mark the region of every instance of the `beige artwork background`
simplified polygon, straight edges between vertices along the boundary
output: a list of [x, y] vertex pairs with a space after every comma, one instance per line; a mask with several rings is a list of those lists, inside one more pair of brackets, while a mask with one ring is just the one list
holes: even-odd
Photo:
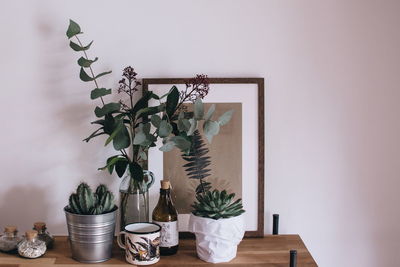
[[[212, 118], [214, 121], [225, 112], [233, 108], [234, 112], [231, 121], [227, 124], [221, 127], [219, 134], [213, 138], [212, 143], [210, 145], [204, 136], [202, 129], [200, 131], [204, 142], [209, 149], [208, 157], [210, 155], [211, 165], [207, 168], [211, 169], [211, 175], [204, 180], [212, 183], [213, 188], [221, 190], [226, 189], [229, 193], [234, 192], [238, 198], [242, 198], [242, 103], [216, 103], [216, 110]], [[163, 160], [164, 169], [163, 170], [164, 179], [170, 179], [173, 189], [173, 197], [176, 208], [180, 214], [186, 214], [191, 212], [191, 205], [195, 199], [195, 189], [200, 181], [188, 178], [182, 166], [187, 163], [182, 159], [180, 151], [176, 149], [169, 152], [164, 153]], [[214, 103], [205, 103], [205, 112]], [[188, 109], [192, 111], [192, 104], [188, 104]]]

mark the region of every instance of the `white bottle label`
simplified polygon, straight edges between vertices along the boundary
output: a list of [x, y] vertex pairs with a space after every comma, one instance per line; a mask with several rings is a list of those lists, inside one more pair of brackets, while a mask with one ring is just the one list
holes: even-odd
[[161, 232], [160, 237], [161, 235], [160, 242], [160, 247], [170, 247], [178, 245], [179, 239], [178, 226], [178, 222], [176, 221], [170, 222], [166, 222], [152, 221], [160, 226], [161, 226]]

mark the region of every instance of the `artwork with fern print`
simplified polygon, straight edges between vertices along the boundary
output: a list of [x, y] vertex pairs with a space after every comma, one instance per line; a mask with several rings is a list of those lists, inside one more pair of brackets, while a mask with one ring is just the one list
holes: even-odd
[[[193, 148], [188, 155], [183, 155], [178, 151], [173, 151], [165, 153], [163, 159], [163, 177], [169, 178], [173, 187], [173, 196], [175, 205], [179, 214], [189, 214], [192, 210], [192, 205], [196, 199], [194, 192], [199, 193], [205, 191], [216, 189], [221, 191], [225, 190], [229, 193], [235, 192], [238, 198], [242, 197], [242, 103], [204, 103], [205, 110], [208, 110], [212, 104], [216, 105], [215, 117], [217, 117], [229, 110], [234, 110], [233, 116], [229, 122], [221, 128], [219, 134], [214, 137], [211, 144], [207, 141], [200, 125], [199, 129], [193, 136]], [[188, 111], [192, 109], [191, 104], [187, 105]]]

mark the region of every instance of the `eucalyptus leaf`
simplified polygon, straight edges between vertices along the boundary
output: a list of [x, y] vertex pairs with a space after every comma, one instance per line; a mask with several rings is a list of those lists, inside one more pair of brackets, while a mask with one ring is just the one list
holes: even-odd
[[180, 119], [179, 121], [178, 119], [177, 127], [178, 125], [178, 130], [181, 132], [188, 132], [190, 130], [191, 126], [191, 124], [188, 119]]
[[87, 46], [82, 46], [74, 42], [70, 41], [70, 44], [69, 44], [71, 48], [75, 51], [79, 52], [80, 51], [84, 51], [88, 50], [91, 46], [93, 42], [92, 40]]
[[204, 118], [206, 120], [210, 120], [212, 116], [215, 111], [216, 105], [214, 104], [212, 104], [208, 110]]
[[80, 26], [74, 21], [70, 19], [69, 22], [69, 24], [66, 34], [69, 39], [74, 36], [78, 34], [82, 33], [81, 30]]
[[128, 131], [125, 125], [124, 125], [121, 120], [121, 129], [114, 138], [113, 141], [113, 145], [115, 150], [120, 150], [129, 147], [131, 143], [130, 136]]
[[111, 89], [101, 88], [96, 88], [91, 91], [91, 95], [90, 96], [92, 100], [96, 99], [98, 98], [112, 93], [112, 90]]
[[151, 116], [151, 123], [157, 128], [158, 128], [160, 124], [162, 119], [156, 114], [155, 114]]
[[179, 149], [183, 151], [188, 150], [191, 146], [191, 142], [184, 138], [185, 137], [178, 136], [174, 136], [169, 140], [172, 141], [175, 145], [175, 146], [179, 148]]
[[84, 68], [81, 67], [80, 74], [80, 79], [85, 82], [93, 81], [98, 78], [111, 73], [113, 71], [109, 71], [101, 73], [94, 77], [89, 76], [84, 69]]
[[160, 151], [167, 152], [173, 150], [175, 146], [175, 143], [171, 141], [166, 142], [163, 146], [162, 145], [159, 149]]
[[204, 116], [204, 106], [202, 101], [201, 98], [197, 98], [194, 104], [194, 118], [197, 120], [202, 120]]
[[219, 133], [220, 125], [218, 122], [209, 120], [205, 122], [203, 126], [203, 130], [206, 137], [210, 144], [212, 141], [213, 136], [218, 134]]
[[113, 112], [121, 110], [120, 109], [120, 103], [109, 103], [107, 104], [106, 104], [102, 107], [96, 107], [95, 110], [95, 115], [100, 118], [101, 117], [105, 115]]
[[162, 120], [160, 123], [158, 130], [158, 133], [160, 137], [165, 138], [163, 137], [168, 137], [172, 132], [173, 128], [172, 127], [166, 120]]
[[232, 116], [234, 112], [234, 110], [230, 110], [226, 112], [218, 118], [218, 122], [220, 126], [222, 126], [228, 123], [232, 117]]
[[145, 152], [141, 150], [139, 153], [139, 155], [143, 160], [147, 160], [147, 156], [146, 152]]
[[133, 143], [135, 145], [139, 145], [146, 141], [147, 140], [146, 135], [144, 132], [140, 131], [138, 132], [136, 132]]
[[85, 57], [80, 57], [77, 62], [79, 66], [84, 67], [90, 67], [92, 63], [96, 62], [98, 59], [98, 57], [97, 57], [93, 60], [86, 59]]
[[197, 125], [198, 123], [195, 119], [191, 118], [193, 119], [189, 119], [189, 121], [191, 125], [188, 132], [187, 133], [188, 136], [194, 135], [193, 134], [197, 128]]

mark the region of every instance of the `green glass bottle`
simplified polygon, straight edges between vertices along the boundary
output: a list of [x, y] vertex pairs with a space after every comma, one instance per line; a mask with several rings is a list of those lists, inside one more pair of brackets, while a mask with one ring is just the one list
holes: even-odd
[[166, 180], [162, 180], [161, 183], [160, 195], [159, 200], [152, 214], [152, 218], [153, 222], [161, 226], [160, 250], [160, 254], [164, 256], [168, 255], [172, 255], [176, 253], [178, 249], [179, 243], [178, 220], [178, 215], [173, 203], [171, 196], [171, 189], [170, 182]]

